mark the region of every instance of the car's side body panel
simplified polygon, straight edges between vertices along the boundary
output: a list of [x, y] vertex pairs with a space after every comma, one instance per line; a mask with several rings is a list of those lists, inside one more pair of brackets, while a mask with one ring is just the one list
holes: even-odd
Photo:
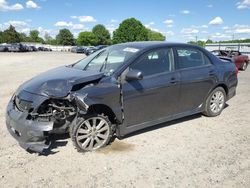
[[203, 111], [202, 108], [197, 108], [189, 111], [183, 112], [177, 114], [165, 116], [157, 119], [155, 119], [151, 121], [145, 122], [131, 126], [128, 127], [125, 125], [124, 124], [118, 125], [117, 130], [117, 136], [121, 138], [124, 137], [124, 136], [139, 130], [153, 126], [170, 121], [181, 118], [195, 114]]
[[181, 95], [180, 99], [181, 107], [181, 111], [186, 111], [191, 110], [198, 107], [202, 105], [206, 97], [208, 92], [215, 86], [218, 81], [218, 77], [216, 74], [216, 70], [213, 65], [207, 65], [205, 66], [199, 67], [182, 70], [180, 71], [181, 77], [181, 89], [180, 91]]
[[[178, 80], [180, 80], [180, 76], [178, 72], [171, 72], [169, 73], [163, 73], [140, 80], [136, 81], [129, 82], [125, 82], [122, 87], [123, 93], [124, 115], [125, 119], [124, 122], [125, 126], [131, 126], [145, 122], [149, 122], [156, 119], [166, 116], [175, 114], [179, 112], [179, 102], [180, 96], [179, 98], [180, 85]], [[171, 80], [174, 78], [176, 79], [175, 81]]]
[[80, 93], [84, 96], [86, 94], [87, 94], [86, 99], [85, 97], [84, 101], [88, 106], [89, 107], [93, 105], [104, 105], [110, 108], [116, 116], [116, 118], [118, 122], [122, 122], [122, 114], [120, 96], [120, 87], [117, 81], [112, 77], [109, 78], [105, 79], [104, 79], [100, 81], [97, 85], [92, 85], [88, 87], [85, 87], [77, 91], [76, 92], [76, 93]]

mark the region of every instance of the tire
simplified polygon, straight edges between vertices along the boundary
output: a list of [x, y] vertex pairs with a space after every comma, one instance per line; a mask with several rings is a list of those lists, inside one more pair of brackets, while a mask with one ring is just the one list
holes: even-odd
[[217, 87], [210, 93], [205, 102], [205, 112], [204, 110], [203, 114], [209, 117], [214, 117], [220, 115], [225, 106], [226, 98], [226, 94], [225, 90], [221, 87]]
[[98, 114], [90, 114], [82, 118], [82, 117], [78, 118], [77, 123], [70, 128], [70, 136], [72, 140], [73, 144], [78, 151], [81, 152], [93, 151], [98, 149], [104, 147], [110, 143], [111, 139], [113, 136], [114, 132], [112, 129], [112, 125], [110, 121], [107, 116], [102, 115]]
[[244, 63], [242, 66], [241, 70], [245, 71], [247, 68], [248, 64], [249, 63], [245, 62]]

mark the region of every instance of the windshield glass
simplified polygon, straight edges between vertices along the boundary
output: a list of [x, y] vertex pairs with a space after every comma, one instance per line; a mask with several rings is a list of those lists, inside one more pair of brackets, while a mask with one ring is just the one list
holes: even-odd
[[75, 68], [83, 70], [92, 70], [102, 72], [106, 75], [109, 76], [119, 67], [129, 59], [137, 53], [138, 53], [139, 49], [135, 48], [130, 48], [130, 47], [115, 45], [117, 46], [113, 46], [103, 49], [105, 50], [95, 52], [95, 53], [91, 55], [80, 61], [74, 65], [72, 66]]

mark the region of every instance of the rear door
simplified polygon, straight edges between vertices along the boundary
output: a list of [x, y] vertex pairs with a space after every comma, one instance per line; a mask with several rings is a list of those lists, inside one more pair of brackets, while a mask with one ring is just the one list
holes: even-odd
[[213, 65], [207, 56], [200, 50], [195, 48], [189, 47], [177, 47], [176, 49], [177, 63], [177, 67], [180, 72], [181, 77], [180, 90], [180, 110], [183, 112], [200, 108], [206, 97], [208, 93], [212, 88], [215, 84], [216, 80], [216, 72], [215, 65]]

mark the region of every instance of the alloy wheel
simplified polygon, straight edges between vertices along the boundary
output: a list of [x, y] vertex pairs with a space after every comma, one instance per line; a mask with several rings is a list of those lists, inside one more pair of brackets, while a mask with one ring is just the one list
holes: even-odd
[[225, 96], [224, 96], [223, 92], [219, 91], [216, 91], [212, 96], [210, 102], [210, 109], [213, 113], [217, 113], [221, 111], [223, 109], [225, 100]]
[[246, 70], [247, 66], [247, 63], [245, 62], [242, 67], [242, 70]]
[[109, 138], [110, 132], [110, 128], [108, 123], [104, 118], [100, 117], [93, 117], [83, 121], [76, 132], [76, 140], [79, 146], [84, 150], [91, 151], [91, 150], [95, 150], [101, 147], [106, 144], [106, 143]]

